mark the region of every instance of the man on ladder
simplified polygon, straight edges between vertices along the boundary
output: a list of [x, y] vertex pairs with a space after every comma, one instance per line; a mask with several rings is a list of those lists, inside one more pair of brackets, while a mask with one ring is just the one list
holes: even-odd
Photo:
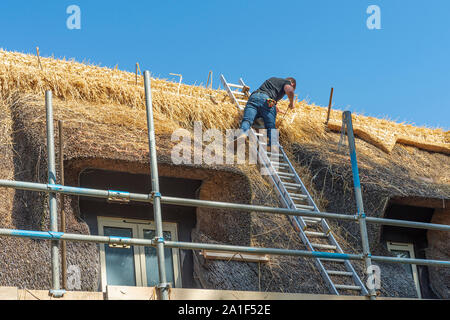
[[246, 104], [244, 111], [244, 115], [240, 126], [241, 132], [237, 140], [245, 139], [251, 126], [256, 118], [262, 118], [264, 121], [264, 125], [268, 132], [268, 146], [267, 151], [271, 152], [272, 140], [272, 129], [275, 129], [275, 123], [277, 112], [277, 102], [287, 95], [290, 101], [289, 108], [294, 109], [294, 92], [296, 88], [296, 80], [291, 77], [285, 79], [273, 77], [264, 82], [259, 88], [251, 94]]

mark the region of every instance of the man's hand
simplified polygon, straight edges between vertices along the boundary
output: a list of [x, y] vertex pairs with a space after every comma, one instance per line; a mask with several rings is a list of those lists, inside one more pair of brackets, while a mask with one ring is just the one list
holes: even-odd
[[294, 108], [294, 92], [295, 90], [293, 86], [289, 85], [285, 85], [284, 87], [285, 93], [286, 93], [288, 97], [290, 102], [289, 104], [289, 108], [292, 109]]
[[277, 114], [284, 114], [287, 112], [283, 111], [277, 107], [276, 106]]
[[289, 105], [289, 109], [294, 109], [294, 102], [292, 101], [290, 101]]

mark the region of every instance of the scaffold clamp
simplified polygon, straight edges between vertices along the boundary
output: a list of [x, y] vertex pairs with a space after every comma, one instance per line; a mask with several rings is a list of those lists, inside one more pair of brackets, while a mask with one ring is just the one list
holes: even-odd
[[151, 241], [154, 243], [164, 243], [165, 241], [164, 237], [156, 237]]
[[155, 197], [159, 197], [160, 198], [162, 197], [160, 192], [158, 192], [152, 191], [150, 195], [152, 201], [153, 201]]
[[171, 284], [169, 283], [159, 283], [156, 287], [161, 290], [166, 290], [171, 288]]
[[116, 191], [112, 190], [108, 190], [108, 196], [107, 201], [110, 202], [125, 203], [129, 203], [130, 201], [130, 193], [128, 192]]
[[66, 292], [66, 290], [62, 289], [57, 290], [51, 289], [49, 292], [52, 297], [58, 298], [62, 298]]

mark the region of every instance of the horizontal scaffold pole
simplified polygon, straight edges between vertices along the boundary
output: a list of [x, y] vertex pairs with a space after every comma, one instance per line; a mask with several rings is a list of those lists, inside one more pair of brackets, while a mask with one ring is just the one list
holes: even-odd
[[[295, 250], [275, 248], [264, 248], [217, 244], [198, 243], [171, 241], [165, 241], [163, 246], [171, 248], [199, 250], [209, 250], [246, 253], [275, 255], [298, 256], [309, 258], [314, 258], [344, 260], [361, 260], [365, 257], [361, 254], [352, 254], [334, 253], [315, 251]], [[36, 231], [9, 229], [0, 229], [0, 236], [4, 236], [45, 240], [56, 240], [86, 242], [109, 244], [123, 244], [137, 246], [157, 247], [158, 239], [142, 239], [126, 237], [88, 235], [46, 231]], [[432, 265], [450, 267], [450, 261], [431, 260], [391, 257], [375, 256], [371, 256], [372, 260], [393, 263], [397, 263], [423, 265]]]
[[[352, 221], [357, 222], [359, 216], [351, 214], [343, 214], [322, 212], [318, 212], [307, 210], [299, 210], [252, 205], [231, 203], [214, 201], [162, 196], [161, 203], [166, 204], [195, 207], [201, 207], [242, 211], [251, 212], [259, 212], [286, 215], [327, 218], [332, 219]], [[65, 186], [6, 180], [0, 180], [0, 187], [12, 188], [31, 191], [60, 193], [69, 195], [82, 196], [107, 199], [112, 197], [115, 199], [123, 199], [129, 201], [153, 203], [153, 198], [151, 194], [147, 194], [131, 193], [122, 191], [104, 190]], [[450, 225], [425, 223], [401, 220], [366, 217], [366, 221], [370, 223], [397, 226], [423, 229], [443, 231], [450, 231]]]
[[[166, 247], [182, 249], [205, 250], [212, 250], [232, 252], [278, 255], [301, 256], [315, 258], [325, 258], [347, 260], [358, 260], [362, 259], [362, 255], [354, 254], [348, 254], [321, 252], [317, 251], [314, 252], [302, 250], [293, 250], [273, 248], [264, 248], [228, 245], [199, 243], [168, 241], [163, 241]], [[7, 236], [21, 238], [27, 238], [45, 240], [58, 240], [84, 242], [89, 242], [107, 244], [122, 244], [138, 246], [156, 247], [159, 240], [155, 239], [142, 239], [126, 237], [86, 235], [47, 231], [36, 231], [9, 229], [0, 229], [0, 236]]]

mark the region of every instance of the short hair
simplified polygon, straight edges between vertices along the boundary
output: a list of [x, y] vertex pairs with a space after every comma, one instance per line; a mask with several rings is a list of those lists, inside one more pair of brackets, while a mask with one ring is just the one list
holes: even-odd
[[293, 77], [289, 77], [285, 79], [288, 80], [292, 82], [294, 86], [295, 89], [296, 87], [296, 81]]

